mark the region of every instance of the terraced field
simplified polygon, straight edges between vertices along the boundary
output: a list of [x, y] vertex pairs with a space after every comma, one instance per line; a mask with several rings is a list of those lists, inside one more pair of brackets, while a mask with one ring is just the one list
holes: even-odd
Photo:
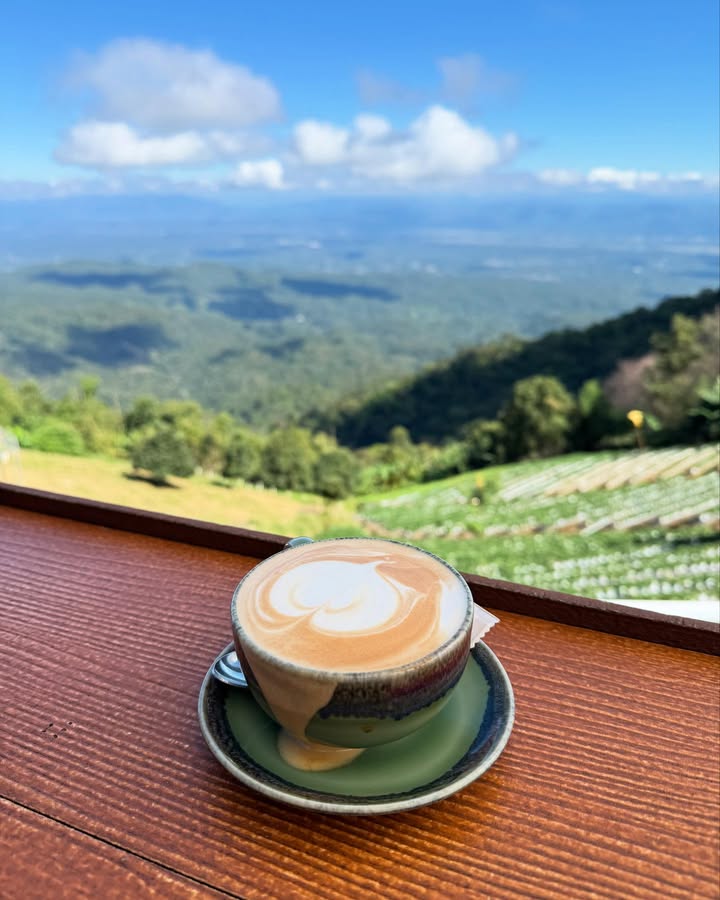
[[666, 601], [693, 601], [714, 617], [719, 609], [720, 489], [717, 446], [617, 454], [588, 454], [490, 469], [372, 499], [360, 507], [364, 532], [415, 542], [441, 555], [461, 570], [608, 600], [646, 601], [651, 607], [671, 611]]

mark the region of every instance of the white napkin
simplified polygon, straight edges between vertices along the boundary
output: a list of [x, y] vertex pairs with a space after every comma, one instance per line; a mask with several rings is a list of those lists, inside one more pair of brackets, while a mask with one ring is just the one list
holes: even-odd
[[483, 608], [475, 604], [473, 620], [471, 632], [471, 647], [479, 642], [495, 624], [501, 620]]

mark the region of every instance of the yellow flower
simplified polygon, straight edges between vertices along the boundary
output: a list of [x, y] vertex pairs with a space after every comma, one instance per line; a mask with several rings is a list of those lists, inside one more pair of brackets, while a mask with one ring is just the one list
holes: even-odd
[[627, 412], [627, 418], [632, 424], [637, 430], [642, 427], [644, 420], [644, 413], [640, 410], [634, 409]]

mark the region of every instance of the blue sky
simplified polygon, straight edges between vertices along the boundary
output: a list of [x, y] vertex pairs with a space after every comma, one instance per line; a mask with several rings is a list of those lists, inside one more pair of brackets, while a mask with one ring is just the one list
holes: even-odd
[[423, 0], [366, 0], [362, 3], [314, 2], [127, 2], [112, 4], [5, 0], [0, 48], [0, 112], [4, 137], [0, 150], [0, 178], [6, 190], [23, 190], [18, 182], [53, 183], [55, 190], [158, 189], [171, 183], [192, 190], [240, 189], [371, 192], [528, 190], [718, 191], [718, 16], [716, 0], [605, 2], [558, 0], [494, 3]]

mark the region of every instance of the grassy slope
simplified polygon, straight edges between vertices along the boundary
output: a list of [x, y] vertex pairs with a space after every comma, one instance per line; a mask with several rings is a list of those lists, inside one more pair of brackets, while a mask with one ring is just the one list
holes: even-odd
[[144, 481], [126, 478], [131, 469], [127, 461], [101, 458], [81, 458], [22, 450], [20, 463], [14, 462], [0, 468], [0, 478], [30, 487], [181, 516], [283, 534], [315, 534], [325, 529], [343, 527], [343, 523], [352, 523], [351, 507], [341, 503], [326, 503], [316, 496], [282, 493], [243, 485], [223, 487], [202, 476], [174, 480], [174, 487], [156, 487]]

